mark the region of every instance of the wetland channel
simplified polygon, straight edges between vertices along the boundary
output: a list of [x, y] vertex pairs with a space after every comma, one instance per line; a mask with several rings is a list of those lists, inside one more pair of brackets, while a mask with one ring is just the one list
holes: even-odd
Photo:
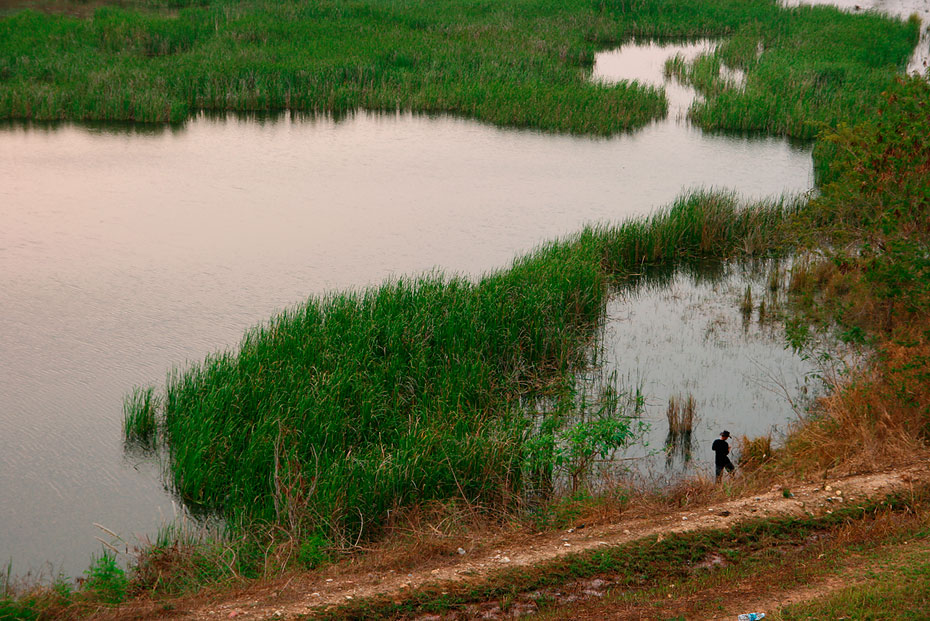
[[[539, 243], [578, 231], [586, 223], [645, 216], [691, 188], [719, 188], [758, 198], [807, 192], [813, 184], [810, 146], [774, 139], [704, 134], [682, 118], [690, 96], [677, 85], [669, 85], [670, 118], [629, 134], [603, 140], [500, 129], [457, 118], [359, 113], [340, 119], [286, 115], [265, 118], [197, 117], [180, 128], [15, 124], [0, 127], [0, 478], [0, 561], [12, 560], [13, 574], [79, 575], [100, 548], [101, 524], [132, 544], [184, 512], [163, 486], [156, 463], [124, 453], [121, 436], [122, 401], [134, 385], [161, 385], [168, 371], [237, 344], [246, 329], [312, 294], [379, 283], [386, 278], [432, 270], [472, 275], [503, 267]], [[648, 402], [661, 404], [689, 378], [662, 376], [667, 366], [682, 371], [671, 351], [687, 350], [697, 368], [722, 370], [722, 379], [698, 378], [711, 392], [701, 398], [699, 443], [722, 423], [738, 434], [748, 398], [761, 413], [771, 407], [768, 400], [725, 391], [721, 358], [746, 367], [784, 351], [783, 336], [774, 328], [728, 331], [717, 346], [706, 347], [708, 324], [738, 306], [744, 275], [702, 280], [679, 274], [657, 289], [616, 296], [608, 309], [605, 343], [618, 374], [642, 374]], [[631, 78], [663, 85], [662, 62], [679, 51], [692, 54], [710, 44], [632, 47], [599, 56], [593, 79]], [[777, 416], [759, 415], [744, 431], [757, 435], [793, 416], [786, 402]], [[726, 350], [741, 340], [761, 349], [737, 354]], [[802, 377], [810, 370], [789, 359], [790, 374]], [[667, 303], [663, 295], [686, 301], [684, 306]], [[709, 458], [701, 452], [694, 459], [705, 466]], [[726, 412], [721, 421], [704, 412]]]

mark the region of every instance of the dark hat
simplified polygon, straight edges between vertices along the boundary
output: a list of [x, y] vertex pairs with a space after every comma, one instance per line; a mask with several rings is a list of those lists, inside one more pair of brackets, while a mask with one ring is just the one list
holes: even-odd
[[724, 437], [730, 437], [730, 432], [726, 430], [724, 430], [720, 435]]

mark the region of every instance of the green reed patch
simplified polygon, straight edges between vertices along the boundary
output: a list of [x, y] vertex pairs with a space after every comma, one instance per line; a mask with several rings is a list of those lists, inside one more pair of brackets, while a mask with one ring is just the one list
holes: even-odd
[[[743, 207], [731, 196], [697, 194], [646, 220], [588, 229], [517, 259], [511, 267], [474, 281], [435, 274], [397, 280], [361, 291], [314, 297], [248, 332], [237, 351], [217, 354], [190, 368], [173, 372], [160, 398], [157, 426], [167, 443], [171, 483], [186, 501], [223, 515], [232, 526], [273, 522], [296, 536], [319, 531], [335, 543], [373, 534], [394, 509], [434, 499], [458, 499], [481, 506], [507, 509], [534, 489], [527, 476], [528, 460], [539, 466], [538, 446], [526, 443], [540, 428], [540, 418], [575, 416], [574, 374], [586, 365], [588, 347], [604, 312], [609, 286], [649, 265], [767, 251], [781, 242], [780, 229], [795, 205], [778, 204]], [[606, 428], [614, 446], [633, 440], [633, 427], [595, 422], [578, 436], [601, 441]], [[144, 390], [127, 401], [127, 435], [152, 401]], [[600, 421], [634, 415], [616, 398], [617, 407], [598, 414]], [[541, 395], [562, 404], [542, 413], [527, 405]]]
[[[756, 23], [743, 24], [715, 51], [698, 59], [686, 68], [675, 62], [669, 69], [695, 86], [706, 97], [691, 108], [690, 116], [703, 128], [769, 133], [807, 139], [816, 137], [823, 127], [864, 119], [876, 109], [881, 100], [881, 93], [893, 85], [896, 74], [903, 70], [918, 38], [920, 24], [913, 20], [903, 23], [875, 14], [848, 15], [826, 7], [802, 7], [789, 11], [779, 12], [765, 28]], [[744, 84], [728, 83], [721, 71], [722, 66], [743, 70], [746, 76]]]
[[124, 419], [123, 432], [127, 442], [140, 444], [144, 446], [152, 446], [157, 432], [157, 422], [156, 418], [157, 400], [154, 394], [154, 389], [150, 387], [143, 389], [138, 388], [125, 398], [124, 409], [127, 413]]
[[101, 8], [88, 20], [24, 12], [0, 19], [0, 118], [180, 121], [196, 110], [294, 110], [335, 113], [362, 108], [393, 111], [400, 108], [426, 112], [447, 112], [479, 118], [496, 124], [588, 133], [611, 133], [639, 126], [665, 115], [666, 101], [661, 90], [636, 84], [600, 85], [588, 82], [582, 67], [589, 67], [598, 44], [585, 38], [600, 20], [598, 11], [585, 3], [537, 5], [513, 1], [491, 7], [467, 3], [371, 2], [221, 2], [186, 8], [168, 16], [127, 9]]
[[[811, 123], [844, 119], [866, 107], [913, 47], [915, 28], [874, 16], [851, 16], [827, 9], [783, 9], [773, 0], [645, 0], [635, 3], [619, 2], [506, 0], [490, 4], [464, 1], [431, 3], [413, 0], [252, 1], [218, 0], [206, 5], [185, 6], [171, 13], [153, 13], [146, 2], [137, 9], [102, 7], [87, 20], [25, 11], [0, 17], [0, 118], [180, 122], [198, 110], [298, 110], [321, 113], [339, 113], [356, 109], [453, 113], [501, 125], [590, 134], [610, 134], [639, 127], [667, 113], [663, 91], [636, 83], [596, 84], [586, 78], [596, 51], [638, 37], [729, 37], [720, 54], [724, 61], [747, 70], [750, 76], [745, 93], [720, 92], [694, 115], [706, 127], [764, 130], [799, 136], [812, 136]], [[758, 44], [766, 51], [756, 59]]]

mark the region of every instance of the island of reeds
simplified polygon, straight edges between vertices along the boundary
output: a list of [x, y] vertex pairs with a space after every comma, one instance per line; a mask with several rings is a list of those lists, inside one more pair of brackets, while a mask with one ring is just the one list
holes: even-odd
[[[707, 97], [692, 112], [695, 121], [707, 128], [765, 132], [812, 139], [822, 123], [854, 120], [873, 109], [896, 71], [902, 69], [917, 39], [918, 23], [903, 23], [874, 14], [847, 15], [830, 8], [782, 8], [776, 0], [530, 0], [420, 2], [416, 0], [141, 0], [130, 9], [103, 5], [82, 18], [25, 10], [0, 14], [0, 118], [47, 120], [119, 120], [140, 122], [180, 122], [199, 111], [297, 111], [338, 114], [359, 109], [457, 114], [500, 125], [589, 134], [609, 134], [638, 128], [667, 113], [662, 89], [626, 82], [609, 86], [588, 80], [595, 53], [633, 39], [715, 38], [723, 44], [692, 67], [679, 68]], [[720, 64], [746, 72], [746, 83], [738, 88], [719, 79]]]

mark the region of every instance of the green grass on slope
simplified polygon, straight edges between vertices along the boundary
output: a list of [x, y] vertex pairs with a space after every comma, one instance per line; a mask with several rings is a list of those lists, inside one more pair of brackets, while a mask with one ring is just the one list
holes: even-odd
[[806, 619], [859, 619], [864, 620], [923, 619], [930, 618], [930, 550], [929, 533], [925, 531], [910, 542], [913, 549], [909, 552], [894, 555], [891, 559], [876, 555], [872, 560], [872, 568], [865, 574], [863, 582], [810, 602], [789, 605], [771, 615], [772, 621], [784, 621]]

